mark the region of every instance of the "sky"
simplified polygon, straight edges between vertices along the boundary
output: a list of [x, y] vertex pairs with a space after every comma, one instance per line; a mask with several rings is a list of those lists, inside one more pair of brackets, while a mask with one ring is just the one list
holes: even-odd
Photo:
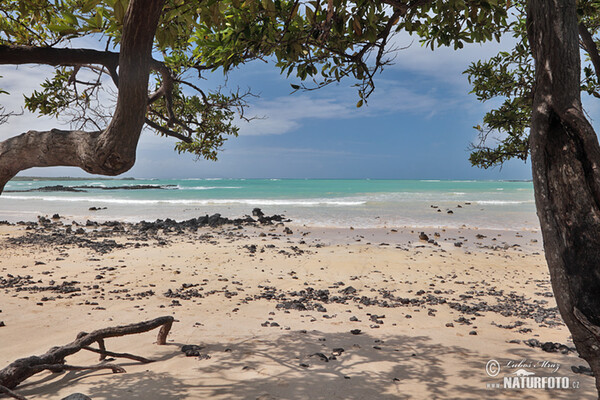
[[[397, 46], [406, 48], [396, 53], [393, 65], [387, 67], [375, 80], [376, 88], [365, 107], [357, 108], [358, 95], [351, 79], [314, 91], [292, 93], [291, 83], [299, 83], [280, 75], [274, 64], [257, 61], [245, 65], [230, 73], [226, 82], [232, 90], [249, 88], [261, 97], [251, 99], [247, 115], [260, 117], [250, 122], [238, 121], [241, 135], [226, 142], [217, 162], [200, 160], [189, 154], [179, 154], [173, 150], [174, 140], [157, 136], [150, 131], [144, 132], [139, 144], [136, 165], [122, 176], [142, 178], [238, 178], [401, 179], [531, 179], [530, 164], [519, 160], [510, 161], [501, 168], [485, 170], [470, 166], [468, 147], [478, 136], [473, 126], [479, 124], [491, 104], [481, 104], [471, 93], [467, 78], [462, 73], [472, 61], [491, 57], [509, 44], [490, 43], [469, 45], [460, 51], [444, 48], [433, 51], [420, 45], [417, 39], [401, 34], [395, 38]], [[7, 110], [20, 111], [23, 105], [22, 93], [31, 93], [42, 81], [47, 68], [30, 66], [0, 66], [0, 86], [12, 95], [0, 95], [0, 102]], [[25, 113], [0, 126], [0, 141], [31, 129], [46, 130], [65, 126], [56, 120]], [[77, 168], [56, 167], [52, 168], [35, 168], [21, 172], [20, 176], [89, 176]], [[219, 84], [223, 79], [222, 73], [218, 71], [198, 83], [207, 87]], [[600, 114], [589, 108], [590, 115]]]

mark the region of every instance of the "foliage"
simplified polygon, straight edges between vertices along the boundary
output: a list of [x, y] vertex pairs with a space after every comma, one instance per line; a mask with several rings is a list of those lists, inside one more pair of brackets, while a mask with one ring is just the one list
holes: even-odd
[[432, 49], [441, 46], [451, 46], [455, 49], [460, 49], [464, 47], [464, 43], [482, 42], [494, 40], [499, 40], [501, 35], [507, 24], [507, 2], [503, 0], [448, 0], [446, 1], [428, 1], [426, 7], [409, 9], [405, 21], [399, 24], [399, 28], [411, 33], [415, 33], [422, 38], [424, 43]]
[[[473, 145], [470, 160], [473, 165], [487, 168], [501, 164], [511, 158], [526, 160], [529, 152], [528, 141], [528, 133], [533, 95], [534, 69], [533, 60], [529, 50], [525, 23], [525, 19], [521, 13], [518, 19], [511, 23], [509, 27], [515, 43], [512, 51], [502, 51], [487, 61], [479, 61], [472, 63], [465, 72], [472, 87], [472, 91], [479, 100], [483, 102], [497, 98], [502, 98], [501, 104], [484, 115], [483, 124], [474, 127], [479, 133], [479, 144]], [[497, 142], [495, 147], [489, 147], [488, 142], [493, 138]], [[522, 12], [516, 5], [515, 10]]]
[[[366, 102], [375, 85], [374, 77], [390, 60], [389, 52], [395, 51], [391, 39], [394, 33], [402, 30], [419, 36], [428, 47], [449, 46], [459, 49], [466, 43], [500, 39], [505, 34], [512, 36], [515, 46], [509, 51], [502, 51], [490, 59], [473, 62], [465, 72], [478, 99], [499, 104], [484, 115], [482, 123], [474, 127], [479, 132], [479, 142], [473, 145], [470, 159], [473, 165], [486, 168], [500, 164], [511, 158], [527, 159], [528, 153], [528, 137], [534, 76], [534, 70], [526, 33], [525, 0], [385, 0], [379, 1], [357, 0], [224, 0], [167, 0], [155, 37], [154, 55], [167, 70], [154, 69], [153, 92], [161, 94], [150, 101], [147, 123], [161, 135], [179, 138], [176, 151], [190, 152], [201, 158], [214, 159], [228, 137], [238, 135], [234, 121], [235, 113], [244, 114], [248, 93], [223, 93], [223, 88], [207, 89], [198, 86], [199, 79], [218, 70], [225, 73], [252, 60], [272, 61], [281, 72], [295, 81], [291, 85], [293, 90], [313, 90], [351, 76], [356, 82], [359, 108]], [[0, 7], [0, 43], [46, 47], [67, 47], [97, 41], [107, 50], [118, 51], [128, 0], [58, 0], [53, 2], [35, 0], [27, 2], [6, 0]], [[106, 89], [112, 74], [104, 66], [58, 66], [53, 76], [42, 83], [41, 89], [26, 97], [26, 108], [44, 115], [66, 116], [81, 129], [91, 126], [99, 130], [109, 122], [112, 108], [105, 106], [112, 90]], [[600, 28], [600, 3], [595, 0], [578, 1], [579, 17], [593, 37]], [[582, 91], [600, 98], [598, 72], [588, 58], [582, 68]]]
[[[502, 102], [484, 115], [483, 123], [474, 127], [479, 132], [479, 142], [473, 145], [470, 160], [473, 165], [485, 168], [499, 165], [512, 158], [526, 160], [529, 153], [528, 139], [535, 77], [533, 59], [531, 55], [526, 31], [525, 0], [518, 0], [512, 6], [513, 18], [506, 28], [514, 40], [514, 47], [509, 51], [502, 51], [490, 59], [472, 63], [466, 71], [473, 93], [483, 102], [499, 98]], [[600, 30], [600, 3], [594, 0], [578, 1], [578, 13], [582, 22], [593, 37]], [[598, 75], [590, 63], [589, 54], [596, 51], [582, 46], [583, 50], [588, 53], [588, 58], [582, 63], [582, 75], [581, 90], [595, 97], [600, 97]]]
[[[243, 112], [249, 93], [222, 93], [221, 87], [211, 90], [198, 87], [197, 81], [209, 72], [228, 71], [256, 59], [273, 61], [283, 74], [296, 80], [292, 85], [293, 90], [319, 88], [347, 77], [355, 79], [359, 99], [357, 106], [363, 105], [374, 88], [374, 76], [391, 61], [387, 52], [395, 50], [389, 40], [395, 32], [402, 30], [419, 34], [430, 46], [447, 45], [461, 48], [464, 42], [483, 41], [499, 37], [497, 27], [506, 24], [506, 5], [496, 0], [417, 0], [410, 1], [324, 0], [302, 1], [298, 0], [167, 0], [155, 37], [154, 53], [158, 63], [164, 67], [154, 69], [155, 80], [150, 98], [147, 123], [160, 134], [177, 138], [176, 151], [193, 153], [202, 158], [214, 159], [228, 136], [237, 136], [238, 129], [233, 124], [235, 112]], [[24, 1], [6, 0], [0, 6], [0, 44], [46, 47], [76, 47], [98, 41], [105, 50], [118, 51], [128, 0], [88, 0]], [[67, 116], [81, 129], [91, 126], [100, 130], [110, 119], [110, 107], [106, 107], [109, 77], [117, 84], [115, 73], [100, 66], [77, 65], [57, 67], [53, 76], [42, 83], [41, 89], [26, 97], [26, 108], [44, 115]]]

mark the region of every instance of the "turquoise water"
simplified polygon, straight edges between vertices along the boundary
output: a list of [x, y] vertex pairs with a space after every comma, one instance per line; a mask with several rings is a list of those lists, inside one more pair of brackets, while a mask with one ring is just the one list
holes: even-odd
[[[459, 227], [463, 225], [504, 229], [533, 229], [538, 227], [531, 182], [436, 180], [349, 180], [205, 179], [169, 180], [137, 179], [132, 180], [34, 181], [10, 181], [0, 199], [0, 219], [15, 220], [33, 220], [39, 215], [59, 214], [75, 219], [116, 219], [128, 221], [150, 220], [161, 218], [185, 219], [218, 212], [227, 217], [236, 217], [250, 214], [253, 207], [259, 207], [267, 214], [284, 214], [296, 223], [318, 226], [353, 227], [434, 226]], [[70, 186], [93, 186], [82, 192], [20, 192], [24, 190], [56, 185]], [[138, 190], [103, 190], [102, 187], [130, 187], [134, 185], [155, 185], [161, 188]], [[91, 206], [108, 208], [100, 211], [88, 211]]]

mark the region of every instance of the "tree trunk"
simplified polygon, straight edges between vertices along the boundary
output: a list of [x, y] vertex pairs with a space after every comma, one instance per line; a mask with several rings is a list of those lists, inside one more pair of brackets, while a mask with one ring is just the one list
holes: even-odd
[[[144, 123], [148, 101], [148, 86], [149, 72], [152, 60], [152, 45], [159, 18], [164, 4], [164, 0], [131, 0], [124, 19], [122, 37], [120, 44], [118, 97], [115, 111], [109, 126], [104, 131], [94, 132], [53, 130], [42, 132], [30, 131], [0, 143], [0, 194], [7, 182], [19, 172], [32, 167], [61, 166], [77, 166], [88, 172], [107, 175], [116, 175], [127, 171], [134, 165], [137, 145]], [[0, 64], [21, 63], [19, 58], [14, 56], [15, 48], [0, 48]], [[56, 65], [57, 61], [52, 50], [46, 49], [51, 54], [36, 63]], [[38, 51], [20, 55], [29, 58], [41, 57]], [[83, 57], [71, 50], [70, 57]], [[13, 57], [7, 55], [9, 51], [13, 51]]]
[[580, 100], [580, 64], [578, 40], [578, 26], [575, 0], [529, 0], [527, 12], [528, 37], [536, 64], [536, 77], [530, 138], [533, 179], [537, 210], [543, 236], [545, 253], [551, 277], [553, 289], [560, 312], [571, 333], [578, 352], [590, 365], [596, 377], [596, 385], [600, 393], [600, 146], [594, 130], [585, 117]]

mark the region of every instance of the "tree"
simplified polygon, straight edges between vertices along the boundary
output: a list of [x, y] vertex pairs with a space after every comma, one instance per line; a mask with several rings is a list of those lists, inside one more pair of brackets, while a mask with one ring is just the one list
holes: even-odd
[[551, 276], [553, 288], [561, 314], [572, 334], [573, 340], [580, 354], [590, 365], [596, 377], [596, 386], [600, 393], [600, 173], [599, 169], [600, 148], [595, 131], [586, 118], [582, 107], [580, 95], [580, 67], [577, 12], [574, 1], [562, 0], [545, 1], [530, 0], [527, 11], [529, 41], [536, 64], [535, 83], [531, 118], [530, 143], [536, 204], [543, 234], [545, 253]]
[[[344, 1], [315, 2], [309, 7], [298, 1], [207, 1], [159, 0], [146, 1], [110, 0], [68, 0], [52, 2], [41, 1], [7, 1], [0, 6], [0, 64], [42, 64], [56, 66], [54, 76], [43, 83], [42, 88], [26, 98], [26, 108], [44, 115], [72, 115], [73, 130], [31, 131], [0, 143], [0, 190], [17, 172], [33, 167], [56, 166], [77, 166], [92, 174], [117, 175], [127, 171], [135, 163], [135, 150], [144, 124], [163, 135], [177, 138], [176, 150], [193, 153], [200, 157], [214, 159], [227, 137], [237, 135], [237, 128], [231, 124], [235, 110], [243, 112], [245, 93], [222, 94], [219, 90], [209, 92], [197, 86], [190, 78], [192, 71], [200, 77], [205, 73], [221, 68], [225, 71], [250, 60], [268, 57], [276, 58], [278, 67], [290, 74], [294, 72], [302, 80], [321, 74], [323, 85], [351, 74], [360, 79], [360, 96], [366, 96], [375, 73], [385, 62], [385, 45], [399, 12], [387, 15], [380, 3], [345, 9], [351, 5]], [[103, 106], [102, 89], [108, 75], [118, 91], [116, 104], [112, 110]], [[72, 47], [83, 40], [101, 39], [106, 51]], [[373, 50], [378, 50], [373, 65], [368, 65], [366, 59]], [[154, 90], [148, 94], [148, 75], [155, 77]]]
[[[493, 37], [492, 22], [500, 23], [507, 13], [500, 7], [496, 13], [480, 13], [474, 23], [469, 12], [470, 8], [492, 8], [487, 0], [471, 0], [467, 8], [461, 0], [449, 2], [425, 0], [400, 1], [330, 0], [315, 1], [247, 0], [212, 1], [156, 0], [149, 1], [115, 0], [64, 0], [55, 2], [38, 1], [5, 1], [0, 8], [0, 64], [43, 64], [56, 66], [54, 76], [43, 83], [41, 89], [26, 97], [26, 108], [44, 115], [72, 116], [73, 130], [31, 131], [0, 143], [0, 190], [18, 172], [32, 167], [55, 166], [77, 166], [90, 173], [116, 175], [127, 171], [135, 161], [135, 150], [143, 125], [148, 126], [162, 135], [177, 138], [176, 150], [214, 160], [227, 137], [237, 135], [237, 128], [231, 124], [235, 110], [243, 112], [246, 93], [223, 94], [218, 90], [210, 92], [197, 86], [191, 78], [192, 72], [198, 76], [221, 69], [225, 72], [250, 60], [271, 58], [282, 72], [301, 81], [291, 86], [295, 89], [319, 88], [348, 76], [356, 78], [360, 107], [374, 88], [373, 77], [389, 60], [386, 56], [389, 39], [395, 30], [416, 27], [419, 23], [415, 18], [428, 18], [431, 24], [439, 23], [448, 26], [448, 34], [467, 36], [472, 33], [487, 38]], [[118, 95], [114, 109], [105, 109], [101, 89], [108, 84], [106, 77], [116, 86]], [[101, 39], [105, 51], [73, 46]], [[151, 92], [147, 94], [149, 73], [155, 81]], [[465, 20], [470, 24], [465, 30], [459, 26]]]
[[[512, 49], [500, 52], [489, 60], [481, 60], [474, 63], [465, 71], [473, 88], [472, 92], [483, 102], [496, 98], [502, 98], [502, 103], [485, 114], [482, 124], [475, 127], [479, 132], [479, 142], [472, 146], [471, 161], [473, 165], [484, 168], [488, 168], [501, 165], [511, 158], [526, 160], [529, 156], [529, 130], [531, 119], [535, 77], [535, 68], [532, 54], [527, 35], [526, 10], [526, 0], [513, 1], [514, 19], [505, 29], [516, 40]], [[586, 56], [582, 71], [581, 92], [600, 99], [600, 58], [594, 37], [598, 34], [600, 27], [600, 3], [590, 0], [577, 2], [579, 45]]]
[[[474, 92], [482, 101], [499, 96], [506, 98], [501, 106], [485, 114], [483, 127], [477, 125], [482, 141], [474, 149], [470, 159], [473, 164], [484, 168], [500, 164], [509, 158], [531, 159], [536, 206], [544, 241], [545, 254], [558, 307], [580, 355], [589, 363], [596, 378], [596, 386], [600, 394], [600, 147], [596, 133], [587, 119], [581, 103], [581, 91], [600, 98], [600, 57], [594, 37], [600, 29], [600, 5], [597, 1], [549, 0], [516, 1], [517, 19], [509, 23], [504, 18], [490, 19], [497, 32], [512, 32], [517, 41], [513, 51], [501, 53], [487, 62], [474, 63], [466, 72], [474, 86]], [[418, 33], [430, 47], [453, 44], [458, 48], [461, 41], [481, 41], [481, 35], [477, 31], [464, 35], [443, 24], [433, 25], [428, 15], [416, 28], [405, 28]], [[500, 143], [495, 147], [488, 147], [485, 141], [490, 133], [501, 133]], [[580, 48], [587, 54], [588, 60], [581, 71]], [[492, 2], [502, 7], [510, 7], [510, 2]], [[496, 7], [488, 10], [491, 14], [499, 12]]]
[[[482, 101], [501, 95], [506, 99], [499, 108], [491, 111], [484, 118], [484, 127], [478, 126], [483, 140], [471, 155], [472, 164], [488, 168], [513, 157], [524, 159], [531, 155], [534, 188], [537, 211], [543, 235], [545, 254], [558, 307], [580, 355], [589, 363], [596, 377], [596, 385], [600, 394], [600, 176], [599, 170], [600, 152], [597, 135], [586, 117], [581, 101], [581, 91], [599, 98], [600, 58], [594, 36], [600, 28], [600, 4], [594, 1], [554, 0], [550, 1], [528, 0], [527, 7], [521, 2], [523, 14], [512, 26], [518, 44], [512, 52], [504, 52], [486, 62], [474, 63], [468, 70], [476, 94]], [[484, 141], [491, 132], [500, 132], [504, 135], [497, 147], [488, 147]], [[588, 56], [582, 72], [580, 56], [580, 47]]]
[[[483, 64], [473, 67], [472, 76], [494, 76], [498, 81], [479, 80], [480, 98], [504, 93], [510, 100], [499, 112], [486, 119], [484, 129], [504, 129], [509, 138], [498, 151], [478, 152], [471, 161], [482, 166], [492, 165], [511, 156], [525, 158], [530, 150], [536, 202], [544, 240], [544, 245], [557, 303], [580, 354], [592, 367], [600, 390], [600, 227], [600, 147], [594, 131], [583, 113], [580, 96], [579, 35], [597, 73], [600, 63], [593, 37], [599, 25], [595, 1], [579, 1], [579, 18], [575, 0], [527, 0], [526, 19], [510, 24], [506, 14], [511, 2], [500, 0], [322, 0], [307, 1], [255, 0], [239, 1], [127, 0], [68, 0], [49, 2], [39, 0], [27, 2], [9, 1], [0, 6], [0, 64], [36, 63], [58, 66], [54, 77], [44, 83], [42, 91], [33, 93], [26, 101], [26, 106], [43, 114], [56, 115], [71, 111], [80, 129], [65, 131], [28, 132], [0, 143], [0, 190], [17, 172], [34, 166], [73, 165], [93, 173], [115, 175], [127, 171], [135, 162], [135, 149], [144, 123], [164, 135], [179, 138], [177, 149], [212, 159], [228, 135], [237, 134], [231, 123], [233, 109], [244, 107], [244, 94], [206, 93], [185, 77], [191, 71], [201, 74], [219, 69], [226, 71], [254, 59], [273, 58], [282, 72], [313, 83], [292, 85], [294, 89], [315, 89], [349, 76], [358, 79], [359, 107], [373, 90], [375, 74], [390, 61], [385, 57], [391, 34], [399, 29], [418, 33], [429, 45], [452, 45], [458, 49], [466, 42], [498, 39], [503, 32], [512, 29], [519, 34], [519, 54], [502, 56], [505, 61], [517, 63], [517, 69], [507, 68], [498, 75]], [[117, 102], [105, 126], [98, 123], [107, 115], [91, 106], [105, 75], [109, 76], [118, 89]], [[69, 48], [72, 41], [99, 36], [106, 42], [106, 51]], [[598, 81], [587, 69], [585, 89], [594, 94]], [[97, 80], [88, 81], [78, 78], [84, 68], [96, 73]], [[155, 77], [154, 91], [148, 93], [149, 76]], [[98, 124], [93, 132], [82, 129], [91, 125]], [[118, 52], [108, 51], [111, 44]]]

